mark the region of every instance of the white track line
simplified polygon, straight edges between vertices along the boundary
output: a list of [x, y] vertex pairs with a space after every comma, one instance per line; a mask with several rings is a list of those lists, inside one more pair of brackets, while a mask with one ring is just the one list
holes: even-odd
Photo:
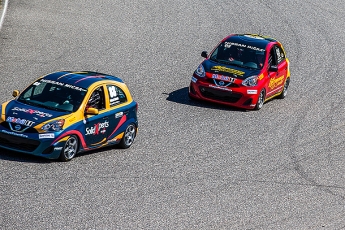
[[1, 30], [5, 16], [8, 5], [8, 1], [10, 0], [4, 0], [4, 4], [2, 14], [0, 20], [0, 30]]

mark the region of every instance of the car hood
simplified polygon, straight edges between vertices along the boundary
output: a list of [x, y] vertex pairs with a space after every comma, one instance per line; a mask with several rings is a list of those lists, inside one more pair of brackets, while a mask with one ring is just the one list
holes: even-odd
[[220, 63], [207, 59], [202, 63], [204, 68], [205, 72], [213, 74], [219, 74], [228, 76], [241, 79], [244, 79], [251, 76], [260, 74], [261, 70], [252, 69], [239, 67], [239, 66], [232, 65], [228, 65]]
[[11, 100], [6, 106], [5, 111], [5, 117], [8, 122], [11, 122], [21, 124], [28, 126], [34, 126], [41, 123], [52, 119], [58, 117], [69, 114], [69, 112], [64, 112], [51, 110], [22, 103], [15, 100]]

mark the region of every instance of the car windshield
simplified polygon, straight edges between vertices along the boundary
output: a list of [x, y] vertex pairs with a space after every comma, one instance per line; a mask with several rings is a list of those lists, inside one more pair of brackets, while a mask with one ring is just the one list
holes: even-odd
[[19, 95], [18, 101], [26, 104], [40, 107], [45, 108], [52, 110], [66, 112], [73, 112], [77, 110], [80, 106], [85, 96], [87, 90], [82, 88], [67, 84], [59, 82], [44, 79], [40, 79], [28, 87], [24, 92]]
[[226, 41], [218, 46], [211, 55], [210, 59], [217, 62], [230, 65], [234, 65], [239, 66], [244, 68], [255, 69], [262, 69], [264, 62], [265, 50], [260, 48], [251, 46], [244, 44], [234, 43]]

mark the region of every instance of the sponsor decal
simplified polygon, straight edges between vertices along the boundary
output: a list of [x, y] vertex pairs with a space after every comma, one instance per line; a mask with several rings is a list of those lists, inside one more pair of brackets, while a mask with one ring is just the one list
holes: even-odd
[[226, 76], [217, 74], [212, 74], [212, 78], [214, 79], [223, 81], [234, 82], [235, 79], [231, 77]]
[[197, 79], [193, 76], [192, 75], [191, 81], [195, 83], [197, 82]]
[[115, 104], [119, 103], [119, 98], [118, 97], [116, 98], [112, 98], [110, 99], [110, 103], [111, 105], [115, 105]]
[[214, 66], [210, 69], [213, 71], [225, 72], [228, 73], [240, 76], [243, 76], [245, 72], [229, 68], [222, 66]]
[[[35, 123], [35, 122], [24, 119], [17, 118], [15, 117], [9, 117], [11, 116], [7, 117], [6, 121], [12, 123], [23, 125], [30, 127]], [[17, 129], [17, 126], [15, 126], [15, 129], [18, 130], [22, 127], [19, 127], [19, 129]]]
[[226, 91], [232, 92], [232, 90], [225, 87], [222, 87], [213, 85], [209, 85], [209, 87], [218, 89]]
[[247, 90], [247, 94], [257, 94], [257, 90]]
[[284, 76], [285, 75], [275, 78], [271, 78], [268, 86], [270, 89], [274, 89], [275, 88], [279, 85], [283, 84]]
[[39, 134], [39, 139], [51, 138], [55, 138], [55, 134], [53, 133], [46, 133], [44, 134]]
[[234, 82], [235, 79], [230, 77], [216, 74], [213, 74], [212, 76], [213, 82], [214, 80], [215, 85], [223, 87], [226, 87], [230, 85]]
[[62, 147], [54, 147], [54, 150], [62, 150]]
[[87, 91], [87, 90], [76, 86], [60, 82], [51, 80], [43, 79], [41, 79], [40, 82], [55, 84], [55, 85], [62, 86], [76, 90], [81, 91], [85, 91], [83, 92]]
[[100, 122], [95, 124], [93, 127], [87, 127], [85, 131], [86, 132], [85, 135], [97, 135], [101, 133], [102, 134], [104, 134], [106, 132], [106, 128], [109, 127], [109, 123], [110, 122], [106, 121], [101, 123]]
[[258, 78], [260, 80], [262, 80], [264, 78], [264, 74], [260, 74]]
[[236, 46], [245, 48], [250, 49], [257, 51], [263, 52], [266, 50], [261, 48], [260, 48], [244, 44], [231, 42], [225, 42], [224, 47], [226, 48], [230, 48], [232, 46]]
[[21, 137], [28, 138], [28, 136], [26, 135], [17, 133], [4, 130], [1, 130], [2, 132], [8, 134]]
[[115, 118], [117, 118], [122, 117], [124, 113], [123, 112], [119, 112], [115, 114]]
[[36, 110], [30, 109], [21, 108], [17, 107], [12, 108], [12, 111], [18, 111], [31, 114], [37, 115], [41, 117], [52, 117], [53, 115], [51, 114]]

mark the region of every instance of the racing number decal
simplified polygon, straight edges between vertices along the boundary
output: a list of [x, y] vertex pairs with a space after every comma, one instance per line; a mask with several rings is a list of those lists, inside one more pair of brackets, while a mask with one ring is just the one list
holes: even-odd
[[116, 87], [114, 86], [108, 86], [109, 95], [110, 99], [109, 98], [110, 102], [110, 105], [114, 105], [118, 103], [119, 101], [119, 99]]
[[115, 86], [109, 86], [108, 88], [111, 100], [112, 99], [118, 99], [117, 94], [117, 92]]
[[127, 101], [127, 100], [126, 96], [124, 92], [120, 87], [113, 85], [108, 85], [107, 87], [109, 94], [109, 98], [110, 106], [115, 106], [121, 103], [123, 103]]

